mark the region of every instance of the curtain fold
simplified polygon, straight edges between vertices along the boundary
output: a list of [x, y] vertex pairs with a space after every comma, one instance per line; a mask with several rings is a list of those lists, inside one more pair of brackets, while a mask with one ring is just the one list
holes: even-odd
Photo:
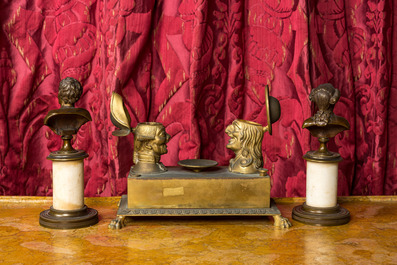
[[42, 123], [48, 111], [59, 107], [57, 96], [59, 81], [68, 76], [78, 79], [85, 89], [76, 107], [86, 108], [94, 120], [82, 126], [74, 141], [74, 148], [85, 150], [90, 155], [85, 161], [85, 196], [117, 196], [126, 193], [128, 171], [133, 163], [133, 135], [118, 138], [111, 135], [115, 127], [110, 123], [109, 112], [110, 95], [114, 91], [122, 95], [135, 127], [138, 122], [153, 121], [162, 122], [171, 136], [167, 154], [161, 158], [165, 166], [174, 166], [182, 159], [203, 158], [216, 160], [221, 165], [227, 165], [234, 154], [225, 148], [228, 138], [224, 130], [235, 119], [245, 119], [267, 125], [264, 88], [269, 83], [270, 93], [281, 102], [281, 119], [273, 125], [273, 136], [265, 134], [262, 147], [265, 168], [269, 169], [273, 184], [271, 195], [275, 197], [305, 196], [306, 166], [302, 157], [307, 151], [318, 148], [318, 143], [302, 126], [304, 120], [313, 115], [313, 107], [308, 98], [310, 91], [322, 83], [331, 83], [342, 92], [334, 112], [350, 121], [351, 129], [340, 134], [330, 141], [329, 149], [340, 153], [344, 160], [339, 165], [338, 195], [388, 195], [397, 193], [397, 143], [394, 138], [397, 127], [396, 49], [392, 48], [397, 43], [396, 2], [391, 0], [314, 1], [298, 0], [287, 1], [265, 0], [165, 0], [161, 1], [123, 0], [15, 0], [0, 2], [0, 87], [0, 195], [35, 195], [48, 196], [52, 194], [51, 163], [45, 156], [60, 147], [61, 139]]

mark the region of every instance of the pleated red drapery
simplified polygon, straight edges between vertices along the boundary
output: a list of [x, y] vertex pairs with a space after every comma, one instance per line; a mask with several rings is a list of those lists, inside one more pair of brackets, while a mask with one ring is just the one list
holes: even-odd
[[172, 137], [168, 145], [168, 153], [161, 159], [166, 166], [176, 165], [179, 160], [191, 158], [205, 158], [215, 160], [226, 166], [233, 153], [225, 148], [228, 138], [224, 130], [236, 117], [267, 124], [264, 94], [264, 86], [270, 83], [271, 95], [279, 99], [282, 111], [281, 120], [273, 125], [273, 136], [265, 135], [263, 143], [264, 168], [268, 168], [273, 181], [272, 196], [305, 196], [305, 163], [302, 157], [308, 150], [317, 148], [318, 144], [302, 126], [303, 121], [312, 115], [313, 108], [308, 98], [311, 89], [323, 83], [331, 83], [341, 91], [341, 98], [334, 111], [350, 122], [352, 128], [330, 141], [329, 148], [340, 153], [344, 159], [339, 168], [339, 195], [368, 195], [395, 194], [397, 190], [397, 143], [394, 139], [397, 128], [397, 55], [392, 46], [397, 40], [396, 2], [383, 0], [324, 1], [228, 0], [175, 1], [85, 0], [72, 1], [64, 0], [3, 0], [0, 4], [0, 84], [1, 88], [0, 111], [0, 195], [52, 195], [51, 163], [45, 157], [60, 146], [60, 138], [43, 125], [43, 119], [49, 110], [58, 108], [57, 95], [59, 81], [68, 76], [79, 79], [84, 87], [84, 94], [75, 107], [87, 108], [94, 120], [83, 126], [74, 141], [74, 146], [87, 151], [90, 156], [85, 161], [85, 196], [114, 196], [126, 193], [126, 177], [132, 164], [133, 135], [118, 139], [110, 134], [115, 128], [109, 120], [109, 105], [111, 93], [115, 91], [121, 94], [132, 117], [132, 126], [145, 121], [160, 121]]

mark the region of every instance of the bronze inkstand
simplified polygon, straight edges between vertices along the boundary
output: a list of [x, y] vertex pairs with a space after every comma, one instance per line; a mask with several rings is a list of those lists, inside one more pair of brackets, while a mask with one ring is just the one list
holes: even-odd
[[327, 226], [340, 225], [348, 223], [350, 219], [350, 215], [349, 211], [339, 206], [337, 202], [338, 164], [342, 159], [339, 153], [329, 151], [327, 147], [327, 141], [341, 132], [350, 128], [348, 121], [344, 118], [336, 115], [333, 112], [334, 106], [340, 98], [340, 92], [330, 84], [323, 84], [311, 91], [309, 99], [315, 103], [318, 109], [314, 116], [304, 121], [303, 127], [309, 130], [312, 136], [316, 137], [321, 144], [318, 150], [308, 152], [302, 157], [307, 161], [306, 194], [306, 202], [294, 208], [292, 216], [293, 219], [307, 224], [323, 226]]
[[84, 159], [89, 155], [81, 150], [75, 150], [72, 146], [71, 141], [74, 136], [82, 125], [91, 120], [91, 116], [87, 110], [80, 108], [75, 108], [74, 105], [79, 99], [82, 93], [82, 86], [77, 80], [67, 77], [60, 82], [58, 98], [61, 108], [49, 111], [44, 120], [44, 124], [51, 128], [57, 135], [60, 135], [63, 141], [61, 149], [57, 151], [51, 152], [47, 159], [51, 160], [53, 164], [53, 204], [49, 209], [40, 213], [39, 223], [44, 227], [58, 229], [72, 229], [85, 227], [93, 225], [98, 222], [98, 214], [96, 210], [87, 207], [84, 203]]
[[273, 216], [275, 226], [285, 228], [292, 226], [289, 220], [283, 217], [270, 196], [270, 178], [263, 166], [262, 149], [261, 151], [263, 135], [267, 130], [271, 135], [272, 129], [271, 125], [280, 118], [280, 105], [276, 99], [268, 95], [268, 89], [266, 86], [266, 101], [268, 121], [268, 125], [264, 127], [258, 123], [242, 120], [236, 120], [226, 128], [226, 132], [231, 138], [226, 147], [235, 152], [236, 157], [230, 161], [229, 167], [218, 167], [216, 161], [203, 159], [193, 159], [178, 161], [179, 167], [165, 167], [160, 161], [161, 155], [167, 153], [167, 143], [170, 137], [162, 124], [154, 122], [139, 123], [134, 129], [130, 127], [131, 120], [120, 95], [113, 93], [110, 106], [112, 123], [119, 128], [113, 134], [117, 136], [124, 136], [134, 132], [134, 166], [132, 166], [128, 177], [128, 194], [122, 196], [117, 213], [117, 217], [110, 223], [109, 228], [119, 229], [125, 226], [125, 217], [151, 216]]

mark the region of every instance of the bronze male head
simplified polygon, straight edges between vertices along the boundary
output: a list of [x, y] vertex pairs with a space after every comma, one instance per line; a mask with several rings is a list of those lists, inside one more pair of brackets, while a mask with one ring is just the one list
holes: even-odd
[[[139, 123], [133, 131], [135, 136], [134, 145], [134, 171], [139, 172], [143, 172], [147, 170], [154, 170], [153, 172], [166, 170], [160, 161], [160, 156], [167, 153], [167, 144], [170, 138], [170, 135], [166, 133], [165, 128], [161, 123], [153, 122], [146, 122], [144, 123]], [[150, 172], [144, 172], [147, 173], [152, 173]]]
[[83, 91], [83, 89], [80, 83], [80, 82], [75, 79], [70, 77], [67, 77], [61, 81], [59, 85], [59, 91], [58, 96], [59, 102], [61, 105], [61, 107], [74, 107], [75, 102], [77, 102], [81, 96]]
[[262, 149], [262, 141], [264, 133], [263, 127], [259, 124], [254, 122], [243, 120], [235, 120], [232, 124], [227, 127], [225, 131], [228, 136], [230, 136], [230, 139], [226, 147], [234, 151], [236, 155], [235, 158], [230, 160], [229, 171], [238, 173], [249, 174], [256, 173], [258, 169], [263, 166]]

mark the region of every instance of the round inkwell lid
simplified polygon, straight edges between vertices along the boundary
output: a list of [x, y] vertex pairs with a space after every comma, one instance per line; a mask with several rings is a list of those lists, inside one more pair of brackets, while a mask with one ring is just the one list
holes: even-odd
[[199, 172], [201, 171], [215, 166], [218, 165], [218, 162], [213, 160], [203, 159], [185, 159], [187, 160], [182, 160], [178, 162], [178, 166], [179, 165], [183, 167], [194, 171], [195, 172]]

